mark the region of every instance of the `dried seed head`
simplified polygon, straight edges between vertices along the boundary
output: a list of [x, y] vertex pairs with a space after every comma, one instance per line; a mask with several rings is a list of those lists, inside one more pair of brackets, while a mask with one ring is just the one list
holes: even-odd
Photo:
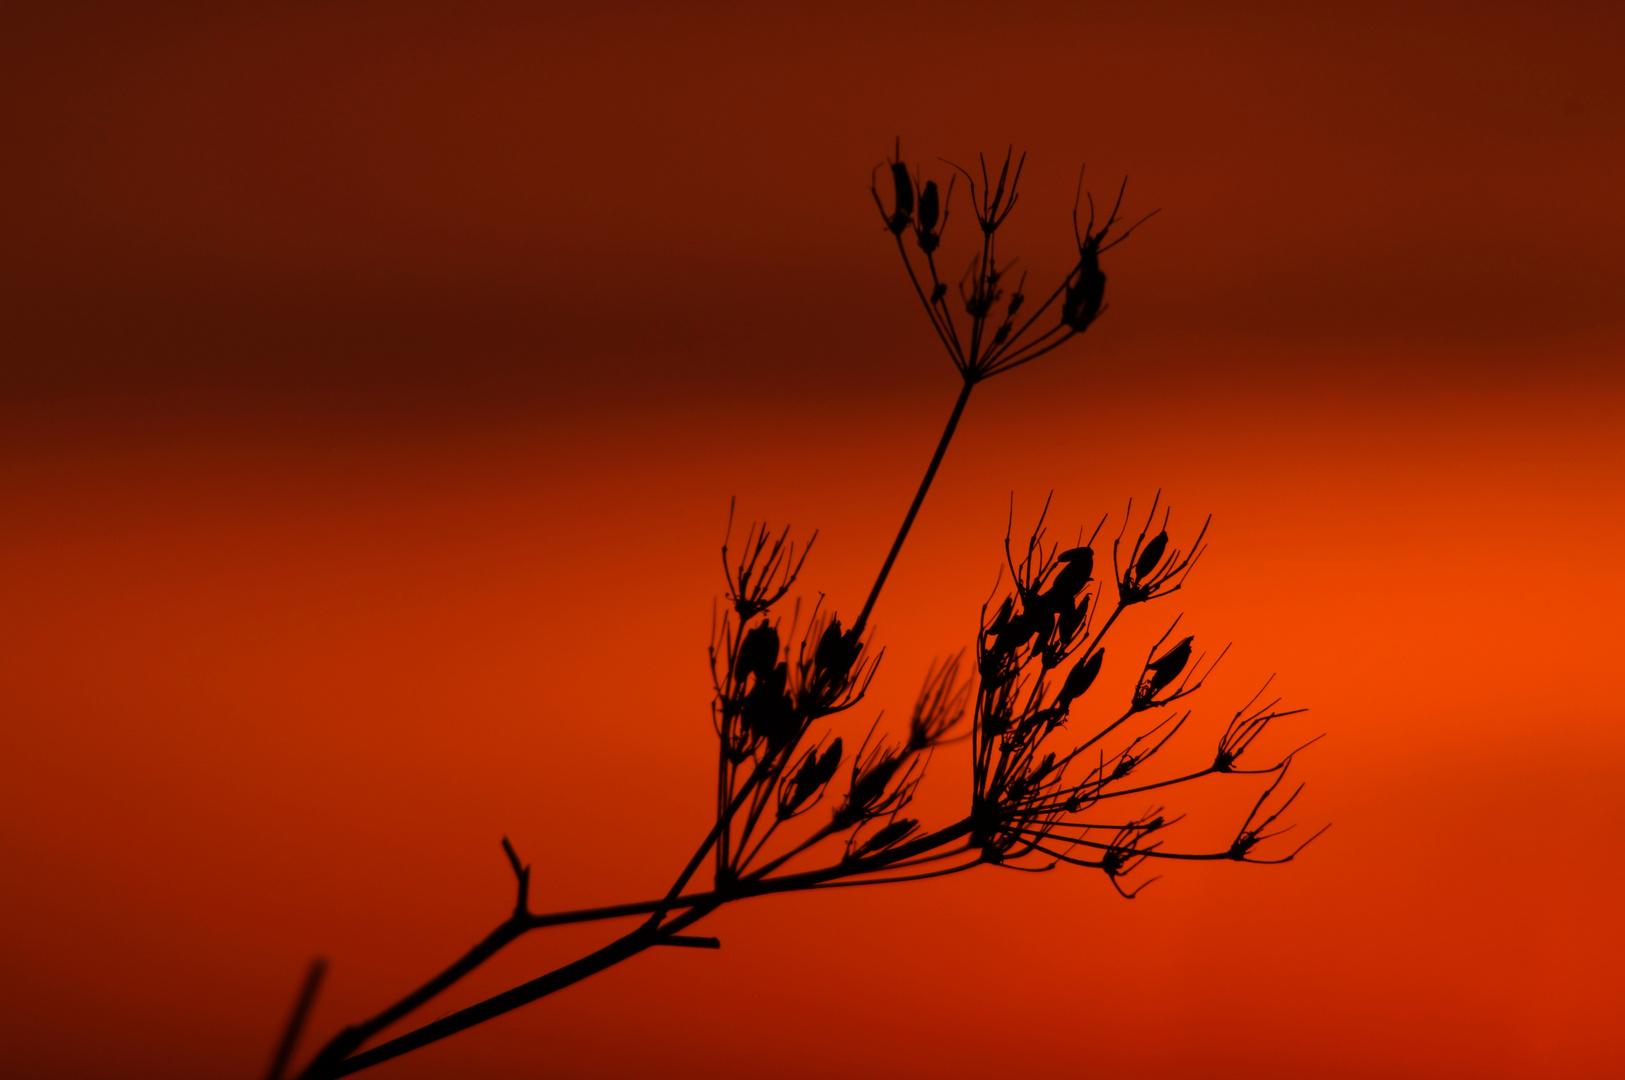
[[818, 768], [820, 785], [832, 778], [840, 763], [842, 755], [842, 739], [837, 736], [826, 750], [820, 755]]
[[1099, 267], [1098, 254], [1092, 247], [1086, 246], [1080, 253], [1080, 260], [1066, 284], [1062, 307], [1062, 324], [1075, 332], [1082, 333], [1098, 316], [1102, 308], [1106, 277]]
[[895, 234], [900, 234], [908, 226], [914, 215], [915, 200], [913, 184], [906, 165], [898, 161], [891, 164], [895, 195], [894, 200], [894, 209], [890, 223], [890, 229]]
[[1064, 708], [1088, 690], [1099, 674], [1103, 661], [1104, 649], [1098, 649], [1072, 667], [1057, 697], [1057, 704]]
[[1136, 579], [1143, 580], [1153, 572], [1166, 550], [1168, 543], [1168, 534], [1164, 529], [1146, 545], [1136, 561], [1134, 568]]
[[773, 746], [781, 746], [795, 732], [796, 720], [794, 708], [785, 690], [788, 679], [788, 665], [781, 662], [759, 679], [744, 700], [741, 717], [743, 725], [750, 734], [764, 738]]
[[853, 858], [883, 850], [896, 844], [916, 830], [919, 824], [917, 820], [908, 818], [899, 818], [883, 827], [853, 852]]
[[843, 685], [858, 657], [861, 647], [855, 628], [843, 633], [839, 619], [833, 617], [821, 636], [814, 653], [815, 682], [827, 688], [834, 688]]
[[994, 619], [987, 627], [985, 633], [990, 636], [998, 636], [1008, 625], [1011, 618], [1014, 602], [1012, 597], [1007, 596], [998, 610]]
[[1148, 700], [1174, 681], [1186, 667], [1191, 657], [1193, 637], [1187, 636], [1161, 656], [1151, 661], [1147, 666], [1148, 677], [1138, 697]]
[[742, 680], [746, 674], [755, 675], [759, 680], [767, 677], [779, 659], [780, 641], [777, 629], [764, 620], [746, 634], [741, 644], [736, 662], [736, 676]]
[[1060, 640], [1063, 644], [1068, 644], [1087, 617], [1090, 597], [1086, 595], [1074, 605], [1070, 600], [1061, 613], [1057, 627]]
[[891, 800], [886, 797], [886, 789], [907, 760], [907, 755], [894, 749], [882, 748], [877, 750], [865, 761], [862, 757], [854, 764], [851, 784], [845, 800], [835, 813], [834, 821], [842, 826], [858, 822], [882, 811]]
[[1093, 550], [1087, 547], [1071, 549], [1057, 558], [1063, 563], [1050, 590], [1052, 595], [1071, 601], [1077, 596], [1092, 578], [1093, 562]]
[[1082, 563], [1092, 571], [1094, 556], [1093, 547], [1083, 546], [1061, 552], [1056, 557], [1057, 561], [1063, 563]]
[[821, 755], [815, 747], [808, 750], [795, 774], [788, 790], [780, 799], [778, 816], [782, 819], [791, 817], [830, 781], [839, 765], [842, 749], [841, 739], [837, 737]]
[[1024, 610], [1010, 619], [998, 633], [990, 651], [996, 654], [1009, 653], [1025, 645], [1035, 634], [1047, 629], [1042, 623], [1039, 613]]
[[937, 184], [933, 181], [927, 181], [920, 193], [915, 232], [920, 249], [929, 256], [936, 250], [940, 243], [942, 226], [946, 219], [942, 217]]
[[935, 228], [939, 217], [939, 198], [937, 184], [933, 181], [927, 181], [920, 194], [918, 213], [918, 225], [921, 230], [928, 233]]

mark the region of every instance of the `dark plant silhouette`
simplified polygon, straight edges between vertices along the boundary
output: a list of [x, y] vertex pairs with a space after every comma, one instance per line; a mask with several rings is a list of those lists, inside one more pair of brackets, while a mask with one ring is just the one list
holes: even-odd
[[[989, 866], [1042, 871], [1066, 864], [1099, 870], [1122, 896], [1132, 898], [1149, 883], [1135, 873], [1150, 860], [1287, 862], [1303, 848], [1267, 844], [1291, 827], [1276, 825], [1302, 788], [1283, 789], [1296, 750], [1255, 765], [1248, 753], [1272, 720], [1293, 714], [1261, 693], [1234, 714], [1208, 765], [1167, 776], [1150, 767], [1191, 715], [1173, 707], [1197, 691], [1214, 666], [1171, 626], [1146, 654], [1126, 704], [1087, 718], [1083, 706], [1106, 661], [1105, 639], [1128, 611], [1179, 591], [1204, 548], [1205, 521], [1184, 547], [1174, 546], [1159, 495], [1143, 519], [1127, 515], [1110, 547], [1111, 578], [1095, 546], [1105, 519], [1087, 540], [1065, 549], [1047, 539], [1048, 503], [1024, 543], [1004, 537], [1009, 593], [981, 614], [973, 649], [931, 667], [904, 734], [835, 734], [828, 722], [861, 704], [881, 658], [869, 631], [870, 617], [976, 385], [1064, 345], [1106, 311], [1100, 256], [1133, 232], [1117, 229], [1123, 190], [1098, 229], [1092, 198], [1086, 223], [1072, 210], [1077, 263], [1060, 283], [1031, 305], [996, 241], [1016, 203], [1023, 160], [1008, 154], [996, 170], [952, 167], [946, 190], [895, 158], [876, 168], [890, 190], [873, 185], [875, 201], [933, 329], [961, 376], [961, 389], [929, 465], [861, 610], [848, 625], [819, 601], [806, 620], [781, 618], [780, 607], [798, 582], [812, 542], [797, 546], [788, 532], [751, 524], [734, 547], [732, 520], [721, 553], [726, 582], [709, 649], [718, 758], [714, 823], [663, 897], [609, 907], [542, 914], [529, 910], [529, 868], [504, 838], [502, 842], [517, 883], [513, 912], [457, 962], [377, 1015], [342, 1029], [298, 1075], [309, 1080], [348, 1075], [481, 1023], [658, 946], [718, 948], [718, 940], [685, 932], [724, 904], [766, 894], [913, 881]], [[366, 1045], [521, 935], [544, 926], [636, 917], [633, 929], [571, 964], [370, 1048]], [[1210, 851], [1165, 847], [1165, 830], [1181, 819], [1152, 804], [1165, 790], [1216, 774], [1262, 775], [1263, 791], [1228, 843]], [[970, 796], [963, 818], [932, 828], [906, 814], [936, 748], [959, 737], [970, 739]], [[962, 181], [979, 237], [968, 267], [951, 288], [938, 270], [954, 187]], [[314, 967], [269, 1073], [280, 1080], [320, 977]], [[690, 888], [708, 863], [710, 888]]]

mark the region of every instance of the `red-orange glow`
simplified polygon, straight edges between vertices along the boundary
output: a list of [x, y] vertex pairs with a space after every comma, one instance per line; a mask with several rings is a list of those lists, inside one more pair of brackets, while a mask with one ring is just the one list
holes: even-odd
[[[1625, 1071], [1617, 1004], [1625, 997], [1625, 713], [1617, 683], [1625, 540], [1621, 287], [1625, 285], [1625, 93], [1618, 14], [1296, 7], [1226, 18], [1199, 4], [1134, 16], [1065, 4], [1008, 14], [948, 5], [773, 15], [722, 5], [624, 5], [537, 14], [526, 5], [363, 5], [14, 18], [2, 49], [0, 380], [0, 913], [9, 929], [0, 996], [0, 1073], [37, 1078], [256, 1076], [311, 954], [333, 961], [310, 1032], [318, 1040], [402, 994], [489, 930], [512, 902], [503, 835], [534, 865], [539, 910], [641, 900], [662, 891], [710, 823], [714, 762], [705, 653], [726, 511], [819, 533], [802, 590], [850, 613], [860, 606], [957, 390], [875, 220], [867, 179], [898, 133], [911, 160], [1029, 151], [1015, 240], [1037, 280], [1063, 271], [1079, 164], [1098, 196], [1129, 173], [1128, 205], [1163, 213], [1108, 259], [1110, 312], [1072, 347], [980, 388], [874, 619], [886, 660], [852, 731], [901, 718], [932, 659], [967, 646], [995, 579], [1012, 498], [1018, 528], [1050, 494], [1063, 533], [1162, 491], [1184, 531], [1215, 515], [1209, 549], [1185, 590], [1129, 628], [1138, 648], [1178, 613], [1200, 643], [1235, 646], [1196, 704], [1200, 744], [1263, 681], [1308, 712], [1273, 737], [1328, 736], [1302, 759], [1301, 821], [1334, 827], [1289, 867], [1178, 866], [1130, 904], [1095, 873], [1001, 874], [740, 903], [703, 923], [722, 950], [662, 949], [367, 1076], [589, 1076], [1592, 1077]], [[602, 926], [533, 933], [424, 1016], [520, 982], [606, 939]], [[962, 812], [967, 762], [951, 749], [934, 760], [919, 806], [929, 820]], [[1181, 803], [1220, 829], [1248, 799], [1223, 787]]]

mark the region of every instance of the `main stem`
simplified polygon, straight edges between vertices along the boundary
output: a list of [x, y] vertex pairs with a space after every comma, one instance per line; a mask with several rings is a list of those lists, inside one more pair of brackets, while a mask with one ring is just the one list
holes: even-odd
[[634, 956], [709, 913], [710, 908], [694, 908], [658, 929], [645, 925], [588, 955], [538, 978], [431, 1023], [372, 1049], [342, 1060], [319, 1074], [323, 1080], [345, 1076], [409, 1052], [496, 1017], [577, 982]]
[[967, 376], [928, 467], [888, 554], [861, 612], [852, 627], [855, 636], [860, 636], [913, 524], [945, 455], [976, 382], [972, 377]]
[[[340, 1032], [307, 1068], [303, 1076], [327, 1078], [346, 1075], [410, 1051], [511, 1010], [621, 962], [709, 913], [720, 903], [741, 897], [741, 893], [680, 898], [680, 893], [759, 776], [755, 772], [662, 901], [546, 916], [513, 916], [450, 968], [378, 1016]], [[642, 928], [575, 962], [521, 986], [359, 1054], [352, 1053], [365, 1040], [439, 994], [526, 931], [544, 926], [648, 912], [653, 916]], [[967, 375], [926, 471], [852, 631], [860, 636], [940, 467], [977, 380]], [[674, 907], [688, 910], [661, 926], [660, 921]], [[758, 888], [756, 894], [778, 889]]]
[[538, 926], [668, 910], [679, 907], [688, 909], [659, 926], [649, 922], [582, 958], [524, 984], [449, 1015], [364, 1052], [335, 1061], [317, 1061], [305, 1073], [314, 1080], [333, 1080], [397, 1057], [487, 1021], [567, 987], [663, 942], [724, 904], [746, 898], [800, 890], [843, 878], [882, 871], [886, 865], [932, 851], [970, 834], [970, 819], [891, 849], [875, 865], [838, 863], [834, 866], [707, 893], [582, 912], [532, 917]]

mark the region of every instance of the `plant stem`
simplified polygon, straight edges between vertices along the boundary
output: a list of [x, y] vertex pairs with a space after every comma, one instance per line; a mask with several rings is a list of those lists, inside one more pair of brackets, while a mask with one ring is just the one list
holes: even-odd
[[306, 1022], [325, 973], [326, 961], [319, 957], [311, 962], [305, 980], [267, 1073], [267, 1080], [282, 1080], [287, 1066]]
[[641, 927], [591, 954], [526, 983], [435, 1021], [372, 1049], [345, 1059], [311, 1075], [324, 1080], [345, 1076], [409, 1052], [496, 1017], [573, 984], [631, 957], [660, 942], [660, 938], [701, 918], [710, 910], [697, 907], [657, 930]]
[[976, 382], [972, 377], [967, 376], [924, 476], [862, 610], [852, 626], [853, 636], [860, 637], [885, 582], [897, 558], [944, 457]]
[[876, 860], [847, 863], [758, 882], [731, 889], [604, 908], [531, 917], [533, 926], [552, 925], [687, 908], [685, 912], [657, 927], [649, 922], [598, 950], [538, 978], [353, 1056], [333, 1055], [332, 1044], [302, 1074], [303, 1080], [334, 1080], [401, 1055], [491, 1019], [571, 985], [642, 952], [705, 917], [724, 904], [739, 899], [811, 888], [833, 880], [884, 870], [888, 865], [943, 846], [970, 833], [970, 819], [895, 847]]

